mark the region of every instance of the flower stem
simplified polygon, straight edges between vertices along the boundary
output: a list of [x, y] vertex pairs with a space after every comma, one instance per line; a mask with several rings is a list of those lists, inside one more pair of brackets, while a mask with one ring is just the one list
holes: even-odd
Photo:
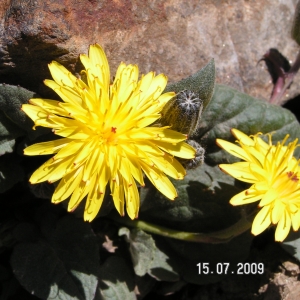
[[231, 226], [227, 228], [222, 230], [209, 233], [205, 233], [185, 232], [175, 230], [143, 221], [137, 220], [131, 220], [126, 217], [121, 217], [116, 215], [110, 216], [113, 220], [124, 225], [141, 229], [147, 232], [171, 238], [190, 242], [205, 243], [209, 243], [213, 244], [224, 243], [228, 242], [233, 238], [243, 233], [249, 229], [252, 224], [252, 220], [254, 213], [247, 216], [242, 216], [240, 220]]

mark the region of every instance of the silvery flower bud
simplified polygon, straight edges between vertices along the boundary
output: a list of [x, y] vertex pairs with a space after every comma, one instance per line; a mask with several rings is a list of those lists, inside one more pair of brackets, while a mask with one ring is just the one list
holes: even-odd
[[171, 129], [180, 132], [189, 136], [193, 134], [196, 130], [200, 119], [203, 108], [203, 101], [193, 92], [189, 90], [184, 90], [180, 92], [172, 99], [166, 104], [162, 112], [162, 116], [159, 121], [162, 126], [171, 126]]
[[196, 153], [195, 158], [191, 159], [188, 160], [188, 159], [177, 158], [183, 166], [187, 169], [194, 169], [203, 164], [204, 160], [205, 153], [205, 149], [197, 142], [194, 140], [187, 140], [187, 143], [196, 149]]

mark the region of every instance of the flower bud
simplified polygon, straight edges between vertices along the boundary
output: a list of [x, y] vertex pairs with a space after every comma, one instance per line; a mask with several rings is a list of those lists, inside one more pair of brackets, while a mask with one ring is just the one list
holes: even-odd
[[191, 159], [181, 159], [177, 158], [183, 166], [187, 169], [194, 169], [203, 164], [205, 155], [205, 150], [199, 143], [194, 140], [187, 140], [187, 143], [193, 147], [196, 151], [195, 158]]
[[160, 120], [161, 126], [171, 126], [171, 129], [188, 135], [188, 136], [192, 135], [196, 131], [201, 115], [203, 108], [203, 101], [193, 92], [189, 90], [184, 90], [179, 92], [175, 97], [166, 104], [162, 112], [162, 116]]

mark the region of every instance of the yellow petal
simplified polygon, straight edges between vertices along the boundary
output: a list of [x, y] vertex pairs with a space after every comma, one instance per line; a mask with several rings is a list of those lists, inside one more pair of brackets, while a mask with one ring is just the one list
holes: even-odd
[[169, 92], [167, 93], [162, 94], [158, 99], [157, 99], [160, 104], [159, 107], [162, 109], [168, 101], [169, 102], [174, 96], [175, 98], [176, 93], [174, 92]]
[[83, 172], [83, 176], [82, 180], [85, 181], [89, 180], [101, 167], [103, 163], [104, 157], [105, 159], [105, 154], [103, 153], [99, 147], [95, 147], [91, 154], [88, 157], [85, 163], [84, 171]]
[[246, 161], [250, 161], [252, 160], [252, 156], [251, 158], [248, 153], [244, 152], [246, 151], [239, 146], [238, 146], [230, 142], [220, 139], [216, 139], [216, 142], [218, 146], [222, 148], [228, 152], [232, 155], [242, 159]]
[[272, 188], [268, 190], [263, 196], [259, 204], [260, 207], [268, 205], [272, 202], [278, 197], [278, 193], [276, 192], [277, 191], [276, 190], [272, 189]]
[[143, 88], [143, 85], [140, 86], [142, 92], [141, 95], [141, 99], [142, 103], [145, 99], [149, 99], [149, 98], [153, 101], [157, 99], [162, 93], [166, 86], [167, 82], [167, 76], [166, 76], [163, 74], [159, 74], [159, 75], [153, 78], [149, 87], [146, 89]]
[[68, 114], [63, 108], [59, 107], [60, 101], [53, 100], [47, 99], [34, 98], [29, 100], [30, 103], [39, 107], [52, 114], [58, 114], [62, 116], [68, 116]]
[[58, 164], [57, 163], [55, 168], [50, 169], [47, 176], [47, 180], [51, 183], [52, 183], [60, 179], [68, 173], [69, 171], [70, 166], [73, 165], [73, 158], [71, 157], [67, 157], [69, 158], [62, 159]]
[[[286, 207], [279, 198], [275, 202], [274, 206], [271, 213], [271, 220], [273, 224], [277, 224], [279, 221], [283, 216], [286, 210]], [[276, 199], [277, 197], [279, 195], [275, 195]], [[270, 200], [269, 203], [271, 202]]]
[[29, 181], [33, 184], [36, 183], [42, 182], [48, 180], [49, 182], [53, 182], [56, 181], [61, 178], [66, 174], [69, 167], [73, 163], [73, 159], [72, 157], [70, 158], [66, 158], [58, 161], [54, 161], [53, 158], [50, 159], [46, 162], [34, 172], [31, 176]]
[[48, 66], [53, 79], [54, 79], [56, 83], [62, 86], [68, 86], [72, 88], [74, 86], [74, 82], [76, 82], [77, 78], [63, 66], [57, 62], [56, 61], [52, 61]]
[[64, 103], [60, 102], [59, 105], [65, 112], [65, 114], [67, 117], [71, 117], [83, 123], [89, 123], [90, 117], [90, 116], [87, 110], [83, 109], [81, 106], [72, 104], [73, 103]]
[[22, 106], [22, 110], [35, 122], [38, 120], [48, 119], [47, 118], [49, 114], [48, 112], [47, 112], [43, 109], [37, 106], [28, 104], [23, 104]]
[[263, 140], [259, 137], [257, 137], [259, 136], [255, 137], [256, 144], [255, 145], [256, 149], [260, 151], [262, 153], [267, 153], [268, 149], [269, 151], [270, 145]]
[[[53, 160], [58, 160], [69, 156], [73, 156], [75, 159], [75, 155], [78, 154], [78, 151], [85, 146], [85, 141], [80, 141], [77, 140], [69, 142], [65, 147], [64, 147], [58, 151], [58, 152], [53, 158]], [[65, 139], [68, 140], [70, 139]]]
[[275, 239], [276, 241], [281, 242], [286, 238], [290, 230], [291, 226], [291, 220], [289, 216], [287, 211], [286, 210], [278, 223], [278, 224], [276, 228], [275, 235]]
[[72, 194], [76, 187], [80, 184], [82, 177], [83, 172], [82, 174], [83, 167], [79, 167], [79, 168], [69, 173], [63, 177], [56, 188], [54, 193], [52, 197], [52, 203], [58, 203], [66, 199]]
[[174, 200], [177, 196], [177, 192], [173, 185], [163, 172], [154, 167], [150, 167], [147, 165], [143, 163], [141, 163], [142, 168], [146, 175], [155, 187], [163, 194], [168, 198], [172, 200]]
[[74, 155], [74, 164], [77, 165], [77, 164], [81, 164], [86, 161], [93, 150], [95, 149], [96, 145], [97, 141], [96, 143], [94, 140], [90, 140], [85, 142], [84, 148], [83, 146], [80, 152], [79, 150], [78, 153], [75, 157]]
[[132, 174], [136, 181], [140, 183], [140, 185], [144, 186], [145, 185], [143, 177], [143, 174], [140, 166], [136, 158], [132, 157], [132, 156], [127, 154], [126, 156], [128, 157], [128, 162], [131, 174]]
[[264, 230], [268, 228], [271, 223], [270, 208], [270, 206], [264, 206], [258, 213], [254, 219], [252, 226], [252, 231], [251, 229], [252, 234], [257, 235], [264, 231]]
[[257, 176], [256, 178], [250, 170], [249, 167], [250, 164], [247, 162], [237, 162], [239, 163], [227, 164], [220, 164], [219, 167], [222, 171], [230, 175], [235, 178], [244, 182], [253, 183], [257, 182]]
[[103, 163], [101, 167], [98, 172], [98, 191], [103, 194], [105, 193], [106, 187], [108, 182], [111, 177], [111, 174], [109, 169], [106, 164]]
[[235, 128], [231, 129], [231, 133], [242, 143], [245, 145], [250, 146], [254, 146], [255, 144], [255, 142], [247, 135], [237, 129], [233, 129]]
[[300, 210], [295, 211], [297, 212], [291, 214], [291, 219], [293, 230], [296, 231], [299, 229], [300, 225]]
[[[147, 141], [148, 140], [140, 142], [138, 140], [135, 144], [135, 145], [138, 149], [143, 151], [144, 153], [153, 155], [159, 157], [164, 156], [165, 154], [165, 152], [160, 149], [156, 144], [155, 142]], [[125, 152], [127, 148], [126, 146], [125, 150]]]
[[85, 182], [81, 181], [75, 188], [69, 201], [68, 206], [68, 211], [70, 212], [75, 210], [83, 199], [90, 191], [93, 187], [90, 181], [89, 182]]
[[124, 187], [126, 203], [126, 210], [128, 214], [128, 216], [132, 219], [134, 219], [138, 217], [140, 199], [136, 184], [133, 179], [132, 181], [131, 179], [132, 184], [128, 185], [127, 183]]
[[86, 201], [85, 209], [84, 214], [84, 220], [90, 222], [95, 218], [100, 210], [102, 204], [104, 199], [105, 193], [99, 193], [100, 192], [94, 189], [92, 194], [91, 191]]
[[104, 51], [100, 45], [96, 44], [90, 46], [89, 51], [89, 56], [83, 55], [85, 54], [80, 55], [80, 59], [86, 70], [90, 69], [94, 76], [99, 78], [100, 81], [103, 82], [103, 87], [107, 87], [106, 88], [105, 92], [109, 92], [108, 91], [110, 80], [110, 71], [107, 59]]
[[121, 156], [120, 162], [120, 166], [119, 171], [123, 178], [127, 184], [132, 184], [134, 181], [132, 177], [131, 164], [130, 166], [129, 161], [127, 157], [124, 154], [119, 156]]
[[66, 138], [62, 138], [64, 139], [53, 140], [53, 141], [39, 143], [31, 145], [24, 149], [24, 154], [27, 155], [31, 156], [34, 155], [46, 155], [56, 153], [69, 144], [70, 140]]
[[162, 116], [157, 114], [153, 114], [151, 115], [147, 115], [147, 117], [141, 117], [135, 124], [135, 126], [139, 128], [143, 128], [152, 124], [156, 121]]
[[231, 204], [235, 206], [238, 205], [242, 205], [252, 203], [257, 201], [261, 199], [262, 196], [260, 194], [254, 193], [248, 193], [248, 189], [237, 194], [231, 198], [230, 203]]
[[153, 162], [155, 166], [169, 176], [174, 178], [177, 179], [183, 179], [186, 173], [185, 169], [183, 167], [178, 161], [167, 154], [163, 155], [165, 156], [149, 156], [149, 157]]
[[75, 88], [71, 88], [67, 86], [62, 87], [59, 84], [52, 80], [44, 80], [44, 84], [55, 91], [60, 97], [63, 101], [67, 103], [71, 103], [75, 105], [82, 105], [82, 100], [79, 93], [77, 92]]
[[254, 163], [250, 163], [249, 166], [249, 168], [252, 174], [256, 179], [258, 181], [268, 181], [268, 180], [270, 177], [270, 173], [269, 173], [263, 168], [259, 165]]
[[69, 127], [59, 128], [54, 130], [54, 133], [57, 135], [71, 139], [77, 139], [81, 140], [83, 139], [87, 139], [91, 136], [90, 135], [88, 132], [84, 132], [80, 127], [76, 126], [67, 126]]
[[176, 144], [171, 144], [161, 141], [155, 141], [155, 144], [160, 148], [166, 152], [178, 157], [186, 159], [190, 159], [195, 158], [195, 155], [196, 151], [193, 147], [188, 144], [184, 142], [183, 142]]
[[147, 95], [147, 91], [151, 85], [152, 81], [154, 77], [154, 72], [150, 72], [145, 75], [143, 75], [138, 83], [137, 82], [137, 87], [134, 92], [132, 98], [135, 99], [136, 103], [135, 104], [140, 107], [143, 105], [145, 100], [148, 100]]
[[[138, 69], [137, 65], [127, 65], [122, 71], [120, 75], [118, 86], [118, 99], [120, 102], [124, 102], [129, 99], [129, 97], [133, 92], [136, 83], [138, 78]], [[138, 105], [138, 103], [134, 103], [137, 98], [133, 98], [132, 100], [132, 104], [133, 106]]]
[[111, 193], [113, 198], [114, 204], [117, 210], [121, 216], [124, 216], [125, 212], [124, 211], [124, 207], [125, 203], [124, 198], [124, 189], [122, 177], [119, 178], [118, 173], [117, 175], [115, 180], [110, 180], [110, 185]]

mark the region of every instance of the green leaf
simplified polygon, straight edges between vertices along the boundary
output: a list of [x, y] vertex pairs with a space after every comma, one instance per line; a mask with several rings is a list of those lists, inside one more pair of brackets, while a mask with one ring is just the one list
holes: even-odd
[[14, 155], [8, 154], [4, 156], [0, 156], [0, 193], [2, 193], [8, 190], [24, 178], [24, 172], [22, 168], [19, 163], [19, 159]]
[[35, 93], [18, 86], [13, 86], [4, 84], [0, 84], [0, 155], [1, 155], [7, 152], [12, 152], [12, 148], [14, 144], [14, 140], [18, 137], [25, 135], [27, 133], [30, 139], [34, 139], [40, 135], [45, 133], [50, 130], [43, 128], [39, 128], [36, 130], [32, 130], [33, 124], [30, 118], [25, 115], [21, 109], [22, 104], [28, 103], [28, 100], [32, 98], [37, 96]]
[[238, 187], [234, 185], [235, 180], [231, 177], [221, 172], [217, 165], [213, 167], [203, 163], [203, 165], [193, 170], [188, 170], [187, 174], [183, 180], [178, 181], [171, 179], [172, 183], [176, 186], [178, 197], [173, 201], [169, 200], [158, 191], [147, 181], [146, 187], [141, 189], [141, 206], [140, 219], [163, 226], [181, 231], [194, 232], [208, 232], [221, 230], [234, 224], [241, 218], [241, 210], [229, 205], [229, 199], [234, 195], [240, 191], [242, 186]]
[[[254, 98], [229, 87], [221, 85], [216, 85], [213, 97], [203, 115], [198, 130], [196, 139], [202, 146], [206, 148], [206, 162], [213, 164], [232, 162], [234, 161], [233, 156], [216, 146], [215, 139], [219, 138], [234, 142], [235, 138], [230, 133], [230, 128], [236, 128], [247, 134], [254, 134], [261, 132], [265, 134], [273, 132], [272, 139], [274, 143], [284, 138], [286, 134], [290, 135], [289, 141], [300, 138], [300, 127], [298, 122], [294, 115], [289, 110]], [[296, 148], [296, 155], [300, 155], [300, 149]]]
[[119, 236], [124, 235], [128, 244], [130, 244], [129, 249], [134, 268], [135, 273], [139, 276], [143, 276], [149, 271], [152, 262], [154, 258], [155, 248], [155, 243], [151, 236], [141, 230], [137, 229], [133, 229], [132, 232], [127, 228], [124, 227], [119, 230]]
[[205, 109], [211, 99], [214, 90], [215, 80], [215, 69], [214, 60], [212, 59], [207, 65], [200, 70], [194, 74], [176, 83], [168, 84], [164, 92], [168, 92], [173, 91], [176, 93], [178, 93], [184, 90], [188, 90], [194, 92], [203, 102], [203, 109]]
[[29, 99], [38, 96], [33, 92], [29, 91], [21, 87], [4, 84], [0, 84], [0, 109], [6, 116], [9, 119], [14, 123], [19, 125], [22, 129], [22, 125], [29, 125], [28, 119], [26, 115], [21, 111], [22, 104], [27, 104]]
[[11, 153], [15, 144], [15, 138], [19, 136], [20, 136], [20, 129], [6, 117], [2, 111], [0, 111], [0, 154], [1, 156], [5, 154], [6, 153]]
[[90, 300], [94, 299], [98, 282], [97, 276], [99, 271], [98, 267], [99, 259], [99, 249], [96, 238], [89, 224], [83, 222], [71, 216], [66, 216], [50, 226], [47, 223], [43, 224], [46, 234], [45, 238], [41, 238], [36, 242], [26, 242], [18, 244], [14, 249], [11, 259], [11, 264], [16, 277], [24, 288], [38, 297], [44, 299], [69, 299]]
[[300, 233], [299, 231], [295, 232], [291, 231], [288, 236], [281, 244], [282, 247], [290, 254], [296, 258], [300, 261]]
[[[237, 262], [241, 262], [247, 258], [252, 239], [250, 232], [242, 233], [239, 227], [239, 222], [255, 208], [255, 204], [242, 207], [233, 207], [228, 203], [231, 198], [249, 185], [238, 181], [220, 171], [217, 164], [235, 161], [231, 155], [217, 147], [215, 141], [217, 137], [234, 142], [235, 138], [231, 135], [230, 128], [237, 128], [247, 134], [254, 134], [261, 132], [265, 134], [272, 133], [272, 139], [273, 143], [283, 139], [286, 134], [290, 134], [289, 141], [300, 138], [300, 126], [294, 115], [284, 108], [267, 103], [244, 94], [229, 87], [216, 84], [213, 96], [202, 116], [197, 132], [193, 138], [206, 150], [205, 163], [193, 170], [188, 170], [185, 179], [178, 181], [170, 179], [178, 191], [178, 196], [173, 202], [167, 199], [148, 182], [146, 182], [146, 187], [141, 189], [141, 205], [140, 220], [171, 229], [180, 231], [211, 234], [231, 228], [239, 235], [226, 244], [192, 243], [153, 235], [157, 248], [162, 244], [166, 246], [164, 253], [169, 258], [168, 263], [171, 265], [177, 262], [179, 275], [188, 282], [199, 284], [206, 284], [222, 279], [214, 274], [200, 276], [197, 272], [196, 262], [208, 262], [213, 265], [219, 262], [229, 262], [231, 266], [235, 267]], [[295, 155], [300, 153], [298, 148]], [[247, 222], [251, 225], [251, 220]]]
[[140, 219], [169, 228], [190, 232], [212, 232], [224, 229], [237, 223], [246, 209], [252, 206], [234, 207], [229, 204], [229, 199], [249, 185], [237, 181], [220, 171], [217, 164], [235, 161], [232, 156], [215, 145], [216, 138], [222, 138], [227, 140], [234, 141], [234, 137], [230, 133], [230, 128], [237, 128], [248, 134], [254, 134], [258, 132], [273, 133], [272, 138], [273, 142], [283, 139], [287, 133], [291, 139], [300, 138], [300, 126], [294, 115], [286, 109], [273, 105], [251, 97], [226, 86], [216, 85], [214, 95], [202, 117], [196, 138], [199, 143], [206, 148], [206, 154], [205, 163], [194, 170], [187, 170], [187, 176], [182, 180], [171, 180], [177, 189], [178, 196], [173, 202], [167, 199], [148, 182], [145, 188], [141, 188], [141, 208]]
[[[13, 275], [14, 274], [10, 274], [11, 271], [9, 272], [6, 270], [0, 265], [0, 272], [1, 276], [6, 275], [8, 275], [8, 278], [5, 279], [0, 281], [0, 286], [1, 294], [0, 299], [3, 300], [16, 299], [16, 293], [20, 287], [20, 285], [19, 283]], [[5, 272], [4, 274], [2, 273]]]
[[173, 266], [168, 263], [169, 257], [162, 251], [157, 247], [153, 238], [151, 235], [139, 229], [134, 229], [130, 230], [124, 227], [119, 230], [119, 235], [125, 235], [126, 241], [130, 244], [129, 248], [134, 269], [136, 275], [141, 276], [148, 274], [157, 280], [171, 281], [175, 281], [179, 280], [179, 277]]
[[124, 300], [122, 299], [131, 300], [137, 300], [134, 291], [134, 275], [130, 267], [128, 266], [123, 258], [116, 256], [110, 256], [104, 263], [101, 267], [100, 272], [100, 277], [101, 281], [99, 282], [101, 299], [104, 300]]

